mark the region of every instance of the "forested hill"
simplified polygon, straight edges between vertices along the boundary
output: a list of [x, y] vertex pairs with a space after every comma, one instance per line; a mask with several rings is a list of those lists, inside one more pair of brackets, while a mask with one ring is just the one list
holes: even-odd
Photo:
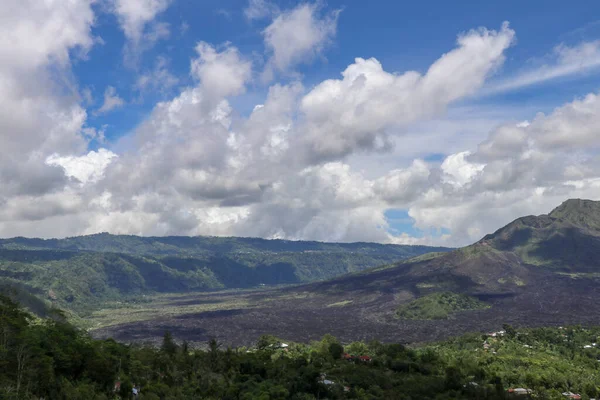
[[292, 284], [326, 279], [394, 262], [433, 251], [445, 251], [449, 249], [420, 246], [386, 245], [371, 243], [329, 243], [242, 238], [198, 237], [145, 237], [99, 234], [65, 239], [39, 239], [17, 238], [0, 240], [0, 289], [8, 287], [15, 288], [21, 293], [19, 300], [25, 300], [24, 292], [60, 307], [80, 312], [101, 300], [114, 300], [128, 296], [158, 292], [173, 293], [234, 288], [250, 288], [265, 285]]
[[363, 254], [388, 257], [392, 259], [408, 258], [430, 252], [448, 251], [448, 248], [359, 242], [351, 243], [332, 243], [312, 241], [294, 241], [288, 240], [235, 237], [218, 237], [196, 236], [192, 237], [178, 236], [156, 237], [144, 237], [129, 235], [113, 235], [105, 233], [74, 237], [62, 239], [44, 239], [19, 237], [8, 239], [0, 239], [0, 249], [23, 250], [57, 250], [123, 253], [141, 255], [175, 255], [200, 256], [235, 253], [239, 254], [252, 253], [338, 252]]

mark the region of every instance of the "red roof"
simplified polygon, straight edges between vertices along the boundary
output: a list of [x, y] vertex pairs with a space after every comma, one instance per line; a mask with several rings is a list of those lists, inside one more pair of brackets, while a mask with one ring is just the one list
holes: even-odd
[[364, 356], [360, 356], [359, 359], [362, 361], [371, 361], [371, 357], [370, 356], [362, 355]]

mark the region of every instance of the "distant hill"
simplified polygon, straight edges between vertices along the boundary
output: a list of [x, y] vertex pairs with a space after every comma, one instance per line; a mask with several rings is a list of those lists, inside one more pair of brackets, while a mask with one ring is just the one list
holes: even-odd
[[269, 240], [253, 238], [223, 237], [146, 237], [103, 234], [62, 239], [45, 239], [16, 238], [0, 240], [0, 283], [4, 287], [13, 287], [30, 292], [58, 306], [84, 312], [100, 300], [124, 299], [130, 296], [158, 292], [179, 293], [234, 288], [250, 288], [265, 285], [295, 284], [327, 279], [431, 252], [449, 251], [445, 248], [420, 246], [389, 245], [370, 243], [326, 243], [310, 241]]
[[18, 237], [9, 239], [0, 239], [0, 249], [37, 250], [58, 250], [104, 252], [133, 254], [140, 255], [151, 255], [202, 256], [215, 254], [274, 253], [323, 252], [341, 252], [390, 256], [394, 258], [404, 258], [435, 251], [447, 251], [449, 248], [385, 244], [363, 242], [347, 243], [334, 243], [311, 241], [295, 241], [289, 240], [236, 237], [218, 237], [196, 236], [192, 237], [178, 236], [156, 237], [145, 237], [129, 235], [114, 235], [106, 233], [95, 234], [61, 239], [43, 239]]

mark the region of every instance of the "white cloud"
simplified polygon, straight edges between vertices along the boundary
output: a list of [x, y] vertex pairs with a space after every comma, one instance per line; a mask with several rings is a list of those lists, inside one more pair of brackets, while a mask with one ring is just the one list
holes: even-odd
[[323, 81], [303, 98], [301, 108], [306, 118], [306, 137], [311, 147], [311, 156], [318, 159], [344, 156], [358, 149], [372, 149], [386, 144], [387, 131], [421, 119], [437, 116], [451, 103], [473, 93], [482, 86], [485, 80], [504, 60], [504, 51], [512, 44], [514, 33], [505, 23], [500, 31], [476, 30], [459, 36], [457, 48], [447, 53], [430, 66], [425, 76], [413, 70], [399, 75], [384, 71], [382, 65], [374, 58], [366, 60], [359, 58], [342, 73], [343, 79]]
[[75, 156], [61, 156], [54, 154], [48, 157], [46, 161], [47, 164], [60, 166], [64, 169], [67, 176], [75, 178], [83, 184], [98, 182], [103, 176], [106, 168], [118, 155], [106, 149], [102, 148], [97, 151], [91, 151], [87, 154], [79, 157]]
[[13, 70], [18, 69], [32, 70], [53, 63], [63, 66], [70, 63], [69, 51], [75, 48], [80, 48], [85, 52], [94, 44], [91, 35], [91, 26], [94, 21], [94, 16], [91, 6], [92, 1], [75, 1], [68, 7], [62, 7], [54, 2], [31, 0], [4, 0], [0, 9], [0, 29], [3, 33], [0, 37], [0, 57], [3, 70], [9, 69]]
[[127, 40], [124, 50], [124, 61], [126, 66], [133, 68], [138, 68], [139, 60], [141, 54], [154, 46], [156, 42], [170, 37], [170, 25], [165, 22], [160, 22], [156, 21], [157, 16], [165, 11], [171, 3], [171, 0], [114, 0], [113, 10], [118, 20]]
[[325, 47], [330, 43], [336, 32], [339, 11], [324, 15], [320, 15], [320, 9], [318, 5], [305, 3], [298, 6], [296, 8], [278, 15], [263, 32], [266, 47], [271, 54], [262, 78], [267, 81], [271, 80], [274, 72], [285, 72], [298, 64], [310, 61], [322, 52]]
[[585, 74], [598, 70], [600, 67], [600, 40], [583, 42], [573, 47], [562, 44], [554, 48], [553, 54], [549, 56], [550, 60], [537, 66], [523, 71], [516, 75], [501, 81], [493, 83], [484, 91], [484, 94], [491, 94], [515, 90], [543, 83], [549, 81]]
[[196, 51], [199, 57], [193, 60], [191, 64], [191, 72], [193, 77], [199, 80], [205, 93], [211, 98], [220, 99], [230, 96], [242, 93], [245, 89], [245, 84], [250, 80], [252, 71], [252, 63], [242, 57], [237, 48], [228, 45], [220, 52], [206, 42], [199, 42], [196, 47]]
[[442, 181], [458, 187], [463, 187], [471, 182], [484, 169], [485, 165], [470, 162], [466, 159], [472, 154], [468, 151], [453, 154], [447, 157], [441, 165], [440, 168], [443, 174]]
[[0, 202], [10, 202], [18, 196], [34, 195], [38, 196], [57, 191], [64, 187], [67, 181], [60, 168], [45, 164], [46, 157], [55, 152], [77, 152], [87, 148], [87, 138], [81, 133], [88, 115], [79, 103], [79, 94], [72, 79], [70, 53], [84, 54], [95, 44], [90, 30], [95, 20], [90, 1], [74, 1], [68, 8], [54, 2], [7, 0], [0, 5], [0, 113]]
[[172, 0], [115, 0], [114, 10], [119, 20], [121, 26], [128, 40], [138, 43], [142, 40], [147, 24], [153, 21], [157, 15], [165, 11]]
[[279, 12], [278, 7], [273, 3], [267, 0], [249, 0], [248, 6], [244, 10], [244, 14], [247, 19], [251, 20], [255, 20], [265, 18], [270, 16]]
[[379, 197], [395, 207], [403, 207], [420, 196], [423, 190], [429, 186], [429, 181], [431, 172], [429, 167], [424, 161], [416, 159], [409, 168], [392, 170], [384, 176], [376, 180], [374, 188]]
[[102, 106], [97, 110], [96, 114], [102, 114], [107, 113], [117, 108], [122, 107], [126, 102], [117, 94], [116, 89], [112, 86], [108, 86], [104, 93], [104, 100]]

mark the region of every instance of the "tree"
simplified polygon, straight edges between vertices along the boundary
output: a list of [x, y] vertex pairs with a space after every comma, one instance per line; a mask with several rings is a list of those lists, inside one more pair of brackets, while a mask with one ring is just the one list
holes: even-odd
[[507, 324], [503, 324], [503, 329], [506, 333], [507, 337], [511, 339], [515, 338], [517, 333], [516, 331], [511, 325]]
[[161, 349], [163, 352], [170, 356], [174, 356], [176, 354], [178, 347], [176, 343], [174, 341], [170, 332], [171, 331], [166, 331], [164, 334]]
[[276, 344], [280, 343], [279, 339], [272, 335], [261, 335], [257, 342], [257, 348], [261, 350], [263, 350]]
[[219, 370], [221, 356], [219, 351], [222, 344], [218, 342], [216, 338], [212, 337], [208, 342], [208, 356], [209, 364], [212, 370], [215, 371]]
[[333, 359], [340, 359], [344, 352], [344, 349], [342, 345], [336, 342], [329, 344], [329, 353]]
[[126, 378], [121, 383], [119, 394], [122, 399], [127, 399], [131, 398], [133, 386], [130, 380]]

